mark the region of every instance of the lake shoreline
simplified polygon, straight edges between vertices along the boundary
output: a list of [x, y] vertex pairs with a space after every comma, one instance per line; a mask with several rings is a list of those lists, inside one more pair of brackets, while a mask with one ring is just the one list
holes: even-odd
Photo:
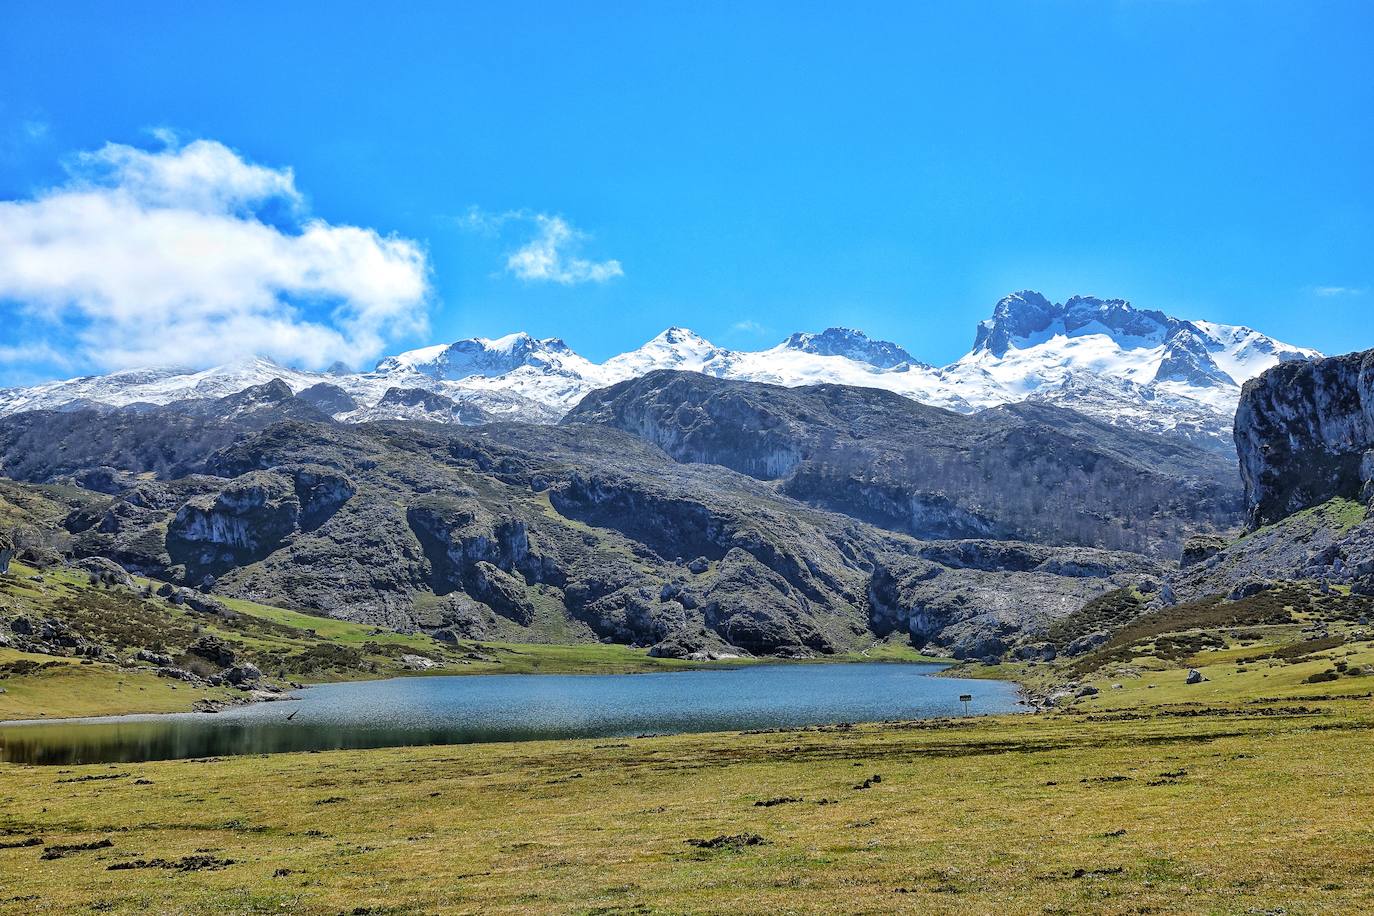
[[[738, 656], [714, 659], [659, 659], [628, 646], [616, 646], [636, 654], [628, 659], [605, 664], [594, 662], [569, 664], [554, 657], [547, 669], [540, 667], [540, 657], [564, 652], [573, 653], [605, 644], [580, 644], [539, 643], [509, 644], [494, 642], [486, 644], [511, 652], [522, 652], [536, 657], [536, 663], [528, 671], [514, 668], [480, 669], [446, 666], [417, 670], [396, 670], [358, 676], [290, 682], [281, 688], [283, 693], [300, 688], [342, 683], [354, 683], [396, 679], [445, 677], [496, 677], [528, 674], [546, 676], [596, 676], [606, 674], [651, 674], [672, 671], [709, 671], [736, 670], [776, 665], [791, 666], [869, 664], [927, 664], [951, 667], [959, 663], [955, 658], [922, 656], [909, 646], [879, 644], [830, 656], [791, 658], [764, 656]], [[211, 715], [244, 706], [273, 701], [263, 697], [244, 699], [242, 694], [222, 687], [213, 693], [206, 691], [185, 702], [181, 708], [144, 709], [132, 708], [89, 714], [83, 713], [0, 719], [0, 727], [22, 724], [145, 715], [158, 716], [192, 713]], [[110, 677], [154, 677], [153, 669], [98, 665], [90, 667], [105, 669]], [[199, 703], [217, 703], [218, 709], [197, 709]], [[626, 668], [641, 652], [640, 667]], [[883, 649], [882, 654], [868, 655], [876, 649]], [[60, 656], [54, 660], [70, 661]]]
[[[1025, 712], [1018, 684], [987, 680], [980, 691], [940, 676], [943, 665], [875, 663], [821, 666], [761, 665], [740, 669], [660, 672], [649, 678], [625, 674], [540, 676], [395, 678], [314, 685], [276, 702], [240, 705], [211, 717], [195, 712], [9, 720], [0, 731], [0, 757], [19, 764], [125, 762], [191, 757], [434, 744], [457, 744], [539, 740], [620, 739], [666, 734], [690, 734], [816, 727], [849, 727], [857, 723], [898, 722]], [[971, 691], [975, 696], [972, 706], [961, 698]]]

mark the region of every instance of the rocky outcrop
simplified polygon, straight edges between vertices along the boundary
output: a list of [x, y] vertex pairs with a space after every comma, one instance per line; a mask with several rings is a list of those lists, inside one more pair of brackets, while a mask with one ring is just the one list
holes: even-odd
[[1092, 599], [1118, 588], [1139, 587], [1166, 571], [1161, 565], [1138, 555], [1081, 548], [1069, 549], [1003, 542], [955, 541], [924, 546], [917, 556], [890, 557], [875, 570], [869, 588], [872, 630], [882, 636], [897, 630], [905, 631], [917, 646], [931, 646], [959, 658], [989, 659], [999, 657], [1016, 643], [1035, 639], [1055, 620], [1071, 614]]
[[1226, 538], [1214, 535], [1199, 535], [1188, 539], [1184, 544], [1180, 562], [1181, 567], [1185, 569], [1206, 561], [1213, 557], [1227, 546]]
[[250, 471], [234, 478], [215, 492], [197, 496], [183, 504], [167, 527], [166, 546], [171, 562], [184, 565], [193, 584], [233, 567], [245, 565], [266, 557], [294, 534], [319, 528], [358, 491], [349, 477], [328, 467], [316, 465], [289, 465], [270, 471]]
[[356, 422], [364, 422], [373, 420], [396, 419], [471, 425], [489, 422], [494, 418], [492, 414], [470, 403], [455, 400], [444, 395], [426, 389], [393, 387], [387, 390], [377, 404], [357, 411], [349, 417]]
[[102, 584], [115, 584], [130, 587], [135, 586], [135, 580], [125, 569], [118, 564], [106, 558], [100, 557], [89, 557], [73, 562], [73, 567], [83, 571]]
[[1245, 488], [1251, 532], [1238, 539], [1197, 538], [1185, 543], [1181, 568], [1167, 583], [1170, 594], [1183, 601], [1219, 594], [1238, 600], [1283, 581], [1313, 581], [1325, 588], [1342, 584], [1357, 592], [1374, 586], [1374, 519], [1369, 511], [1374, 490], [1374, 356], [1374, 350], [1308, 362], [1284, 362], [1245, 385], [1235, 424], [1235, 441]]
[[12, 539], [5, 532], [0, 532], [0, 575], [8, 572], [12, 561], [16, 553], [16, 548]]
[[297, 393], [297, 397], [324, 413], [330, 415], [352, 412], [359, 408], [357, 401], [343, 389], [333, 384], [320, 382]]
[[193, 579], [205, 574], [215, 574], [229, 568], [254, 562], [276, 549], [296, 528], [301, 514], [301, 505], [291, 480], [282, 474], [274, 472], [252, 472], [234, 479], [216, 494], [196, 498], [184, 505], [176, 514], [168, 528], [167, 548], [173, 562], [185, 564]]
[[1234, 432], [1251, 528], [1270, 524], [1297, 511], [1339, 497], [1371, 502], [1374, 490], [1374, 350], [1307, 362], [1283, 363], [1245, 384], [1236, 416]]

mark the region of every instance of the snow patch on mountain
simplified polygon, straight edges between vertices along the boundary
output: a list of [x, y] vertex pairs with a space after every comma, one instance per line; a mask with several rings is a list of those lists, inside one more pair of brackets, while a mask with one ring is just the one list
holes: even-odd
[[978, 327], [972, 351], [948, 367], [936, 368], [917, 360], [903, 347], [845, 327], [791, 335], [775, 347], [754, 352], [724, 349], [686, 328], [671, 327], [642, 346], [597, 364], [579, 355], [559, 338], [538, 339], [522, 332], [495, 338], [473, 338], [413, 350], [382, 359], [371, 372], [303, 372], [259, 358], [200, 371], [170, 368], [136, 370], [0, 391], [0, 415], [28, 410], [222, 397], [275, 379], [337, 408], [336, 418], [351, 422], [398, 418], [470, 423], [500, 419], [554, 422], [591, 390], [661, 369], [695, 371], [719, 377], [794, 386], [828, 383], [887, 389], [918, 401], [965, 413], [1030, 399], [1070, 408], [1113, 423], [1171, 434], [1229, 449], [1229, 430], [1241, 383], [1283, 360], [1318, 358], [1317, 351], [1286, 345], [1249, 328], [1174, 318], [1160, 311], [1137, 309], [1125, 300], [1078, 296], [1058, 304], [1029, 289], [1004, 297]]

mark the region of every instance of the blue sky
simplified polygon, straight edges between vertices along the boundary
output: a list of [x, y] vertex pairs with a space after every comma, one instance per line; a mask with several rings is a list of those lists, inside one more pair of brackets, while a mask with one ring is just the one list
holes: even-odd
[[[139, 230], [93, 241], [81, 215], [81, 238], [50, 254], [52, 275], [31, 276], [31, 259], [0, 257], [0, 385], [180, 353], [193, 362], [273, 339], [274, 355], [300, 362], [337, 355], [359, 364], [409, 345], [518, 330], [559, 337], [598, 360], [636, 345], [671, 324], [690, 326], [724, 346], [769, 346], [791, 331], [855, 325], [939, 364], [959, 357], [999, 296], [1016, 289], [1118, 296], [1181, 316], [1248, 324], [1290, 342], [1336, 352], [1374, 346], [1374, 7], [1371, 3], [1263, 2], [778, 3], [81, 4], [7, 2], [0, 36], [0, 214], [25, 246], [47, 238], [55, 212], [91, 190], [118, 195]], [[183, 282], [154, 315], [139, 314], [147, 280], [126, 275], [138, 239], [164, 239], [166, 207], [255, 246], [197, 277], [198, 258], [165, 266]], [[266, 182], [188, 204], [159, 168], [200, 140], [233, 151], [213, 180]], [[208, 297], [264, 260], [274, 271], [243, 285], [251, 307]], [[330, 259], [338, 243], [359, 246], [347, 266]], [[364, 260], [389, 273], [383, 282], [354, 268]], [[321, 245], [302, 244], [309, 226], [322, 227]], [[68, 266], [98, 249], [106, 261]]]

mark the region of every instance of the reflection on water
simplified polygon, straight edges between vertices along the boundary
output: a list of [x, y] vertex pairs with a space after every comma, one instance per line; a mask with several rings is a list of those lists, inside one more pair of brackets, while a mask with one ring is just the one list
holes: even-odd
[[121, 717], [0, 727], [0, 760], [34, 764], [101, 763], [315, 750], [569, 738], [610, 737], [920, 718], [965, 713], [960, 694], [973, 694], [967, 712], [978, 714], [1014, 711], [1018, 706], [1016, 686], [999, 681], [966, 681], [930, 677], [940, 666], [917, 664], [828, 664], [824, 665], [770, 665], [734, 669], [627, 675], [530, 675], [410, 678], [324, 685], [297, 692], [293, 701], [250, 705], [220, 713]]

